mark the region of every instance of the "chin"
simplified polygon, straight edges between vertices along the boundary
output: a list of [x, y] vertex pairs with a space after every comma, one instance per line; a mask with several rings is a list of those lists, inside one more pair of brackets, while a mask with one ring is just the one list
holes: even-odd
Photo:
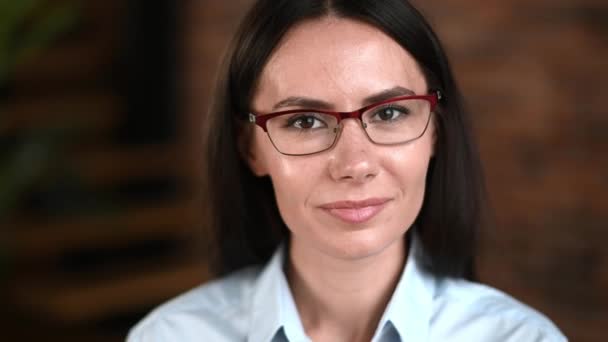
[[353, 260], [363, 259], [380, 254], [396, 243], [404, 240], [404, 233], [391, 237], [379, 235], [377, 231], [367, 231], [349, 232], [348, 236], [342, 236], [330, 241], [325, 241], [323, 248], [326, 253], [340, 259]]

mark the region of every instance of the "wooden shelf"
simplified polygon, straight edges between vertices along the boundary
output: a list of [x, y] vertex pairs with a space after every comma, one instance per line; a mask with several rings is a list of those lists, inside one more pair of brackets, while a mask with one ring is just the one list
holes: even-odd
[[2, 123], [0, 127], [0, 135], [32, 130], [37, 129], [47, 129], [53, 127], [62, 127], [73, 128], [79, 132], [84, 131], [90, 134], [90, 131], [106, 132], [117, 124], [120, 113], [120, 106], [119, 99], [114, 95], [102, 90], [92, 90], [87, 92], [66, 94], [62, 96], [53, 95], [45, 97], [25, 98], [9, 103], [2, 108]]
[[153, 307], [182, 292], [200, 284], [209, 277], [208, 270], [202, 262], [182, 261], [184, 262], [161, 265], [154, 270], [136, 270], [121, 277], [115, 277], [101, 281], [86, 283], [77, 280], [73, 281], [65, 279], [60, 283], [50, 281], [24, 285], [14, 290], [12, 297], [25, 309], [30, 308], [38, 313], [63, 323], [73, 323], [100, 320], [119, 312], [128, 312], [134, 308], [146, 308]]
[[156, 237], [186, 237], [194, 232], [199, 221], [200, 208], [193, 202], [185, 200], [164, 204], [150, 205], [130, 208], [118, 213], [95, 217], [87, 217], [46, 222], [42, 220], [17, 221], [11, 224], [12, 230], [9, 238], [12, 243], [12, 251], [14, 260], [33, 260], [55, 256], [66, 250], [75, 249], [97, 248], [107, 245], [124, 245], [134, 241], [150, 239]]
[[102, 77], [104, 70], [108, 68], [108, 64], [111, 59], [112, 48], [101, 46], [94, 41], [85, 44], [79, 45], [65, 46], [52, 48], [45, 51], [44, 57], [36, 58], [18, 65], [15, 72], [14, 82], [14, 86], [19, 89], [27, 89], [37, 87], [41, 84], [54, 83], [66, 83], [80, 82]]
[[107, 185], [130, 179], [146, 178], [163, 176], [168, 177], [185, 175], [188, 169], [188, 162], [184, 157], [184, 149], [177, 145], [164, 145], [150, 145], [130, 147], [100, 147], [93, 150], [89, 148], [77, 151], [73, 159], [80, 175], [91, 184], [98, 185]]

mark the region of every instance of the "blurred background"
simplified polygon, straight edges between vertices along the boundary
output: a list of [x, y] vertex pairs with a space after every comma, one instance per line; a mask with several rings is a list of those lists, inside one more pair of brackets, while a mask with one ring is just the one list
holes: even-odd
[[[200, 246], [205, 237], [200, 223], [204, 205], [200, 199], [201, 150], [200, 129], [219, 62], [234, 29], [252, 0], [211, 1], [77, 0], [1, 0], [0, 7], [0, 276], [3, 340], [123, 341], [129, 327], [160, 303], [210, 278]], [[608, 340], [608, 113], [605, 101], [608, 97], [608, 2], [601, 0], [508, 0], [485, 1], [463, 0], [416, 1], [436, 29], [445, 46], [472, 113], [486, 174], [496, 224], [484, 233], [479, 261], [480, 280], [506, 291], [543, 312], [553, 319], [572, 341], [604, 341]]]

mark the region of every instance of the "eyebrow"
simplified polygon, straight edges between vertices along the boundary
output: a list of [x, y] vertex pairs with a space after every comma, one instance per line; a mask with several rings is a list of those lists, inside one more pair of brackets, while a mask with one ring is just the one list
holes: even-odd
[[[276, 103], [273, 107], [273, 111], [286, 107], [294, 107], [309, 108], [329, 110], [335, 108], [332, 104], [323, 100], [306, 97], [296, 96], [291, 96]], [[398, 86], [385, 90], [367, 97], [363, 101], [363, 106], [379, 102], [400, 96], [415, 95], [413, 91], [407, 88]]]

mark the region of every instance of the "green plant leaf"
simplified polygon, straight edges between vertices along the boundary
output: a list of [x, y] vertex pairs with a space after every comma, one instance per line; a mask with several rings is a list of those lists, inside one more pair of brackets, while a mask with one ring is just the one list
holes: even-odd
[[16, 64], [25, 61], [49, 45], [51, 41], [74, 25], [81, 7], [72, 2], [52, 6], [40, 17], [32, 18], [32, 24], [25, 25], [26, 20], [31, 16], [33, 11], [43, 5], [43, 0], [29, 0], [9, 1], [3, 0], [0, 4], [0, 84], [7, 81]]
[[4, 0], [0, 2], [0, 83], [5, 82], [14, 64], [13, 52], [13, 48], [11, 45], [18, 31], [23, 25], [29, 14], [40, 4], [40, 0], [26, 0], [12, 1]]
[[30, 141], [17, 148], [11, 156], [0, 167], [0, 222], [8, 210], [12, 207], [19, 197], [22, 192], [41, 175], [44, 170], [44, 165], [49, 163], [50, 151], [52, 147], [47, 145], [40, 141]]
[[15, 1], [5, 0], [0, 3], [0, 38], [4, 36], [11, 36], [24, 22], [34, 9], [41, 4], [41, 0], [19, 0]]
[[13, 58], [17, 62], [25, 60], [29, 58], [50, 44], [56, 37], [65, 32], [76, 23], [79, 9], [73, 3], [69, 3], [54, 7], [29, 30], [24, 35]]

